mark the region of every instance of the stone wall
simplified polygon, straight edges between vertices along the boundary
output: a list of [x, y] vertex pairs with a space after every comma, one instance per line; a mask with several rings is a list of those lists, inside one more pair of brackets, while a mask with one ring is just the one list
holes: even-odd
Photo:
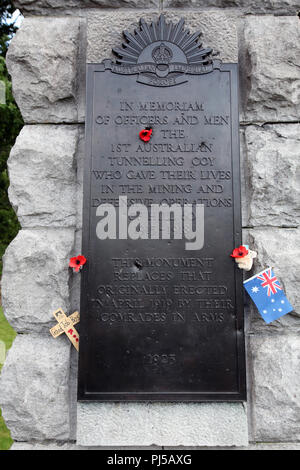
[[[9, 196], [23, 228], [5, 252], [2, 285], [2, 298], [5, 315], [18, 334], [8, 356], [0, 378], [0, 406], [15, 443], [13, 449], [75, 449], [76, 445], [76, 353], [65, 338], [52, 339], [48, 330], [54, 324], [52, 312], [59, 307], [70, 313], [79, 307], [79, 278], [68, 270], [68, 257], [80, 253], [81, 239], [82, 170], [84, 155], [85, 84], [85, 62], [99, 62], [111, 54], [111, 48], [121, 42], [121, 30], [135, 28], [138, 17], [155, 18], [162, 11], [172, 20], [185, 16], [187, 25], [193, 30], [203, 30], [203, 43], [220, 50], [223, 61], [240, 61], [240, 118], [244, 242], [258, 251], [255, 271], [273, 265], [295, 310], [272, 324], [266, 325], [252, 306], [245, 306], [246, 324], [248, 383], [248, 402], [247, 407], [250, 449], [273, 448], [283, 449], [300, 448], [300, 377], [300, 269], [299, 229], [300, 169], [300, 25], [297, 7], [299, 0], [234, 0], [229, 2], [220, 0], [35, 0], [16, 0], [15, 4], [25, 16], [22, 26], [10, 45], [7, 63], [13, 82], [14, 95], [26, 122], [12, 150], [8, 165], [11, 182]], [[247, 431], [238, 429], [242, 434], [241, 440], [229, 438], [222, 416], [227, 411], [221, 406], [217, 422], [213, 423], [218, 432], [205, 441], [205, 431], [215, 414], [206, 413], [203, 406], [197, 410], [198, 419], [184, 430], [204, 435], [202, 440], [181, 438], [168, 445], [245, 445]], [[109, 428], [103, 445], [165, 445], [172, 441], [172, 432], [169, 440], [161, 440], [157, 434], [143, 441], [106, 439], [115, 429]], [[116, 406], [112, 412], [115, 417], [114, 426], [131, 426]], [[151, 409], [133, 410], [140, 420], [151, 418]], [[178, 427], [186, 418], [186, 409], [180, 409]], [[236, 415], [231, 407], [226, 417], [235, 424]], [[153, 411], [153, 421], [158, 418]]]

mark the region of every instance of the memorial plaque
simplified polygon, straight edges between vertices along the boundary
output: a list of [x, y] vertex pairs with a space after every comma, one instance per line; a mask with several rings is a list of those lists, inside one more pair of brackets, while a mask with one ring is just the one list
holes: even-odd
[[86, 134], [87, 150], [85, 167], [82, 253], [88, 260], [82, 271], [78, 399], [100, 401], [238, 401], [246, 400], [242, 274], [229, 254], [241, 243], [238, 98], [237, 64], [225, 64], [216, 59], [211, 48], [204, 48], [199, 41], [200, 33], [189, 33], [182, 20], [174, 25], [162, 16], [150, 25], [143, 20], [133, 33], [124, 32], [125, 43], [113, 50], [117, 57], [115, 62], [108, 59], [99, 64], [88, 65]]

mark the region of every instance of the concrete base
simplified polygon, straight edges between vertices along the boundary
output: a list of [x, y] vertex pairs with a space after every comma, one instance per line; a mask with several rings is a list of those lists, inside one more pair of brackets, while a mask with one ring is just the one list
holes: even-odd
[[124, 403], [78, 403], [77, 410], [77, 446], [168, 446], [172, 447], [181, 446], [248, 446], [248, 431], [246, 406], [242, 403]]

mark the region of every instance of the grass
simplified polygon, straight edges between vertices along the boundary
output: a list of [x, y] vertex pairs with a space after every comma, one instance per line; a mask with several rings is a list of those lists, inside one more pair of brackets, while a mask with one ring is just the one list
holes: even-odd
[[[6, 351], [10, 348], [15, 338], [16, 334], [12, 327], [9, 324], [4, 316], [2, 308], [0, 306], [0, 341], [3, 341], [5, 343]], [[8, 450], [11, 446], [13, 442], [11, 438], [9, 430], [8, 430], [2, 417], [1, 410], [0, 411], [0, 450]], [[2, 366], [0, 363], [0, 373]]]

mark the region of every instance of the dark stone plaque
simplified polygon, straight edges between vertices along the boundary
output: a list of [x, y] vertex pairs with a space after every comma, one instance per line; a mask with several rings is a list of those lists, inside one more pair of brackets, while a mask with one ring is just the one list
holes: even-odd
[[[78, 399], [100, 401], [233, 401], [246, 399], [242, 275], [230, 255], [234, 247], [241, 245], [237, 64], [224, 64], [215, 59], [210, 48], [203, 48], [198, 39], [200, 33], [191, 33], [185, 29], [183, 19], [177, 24], [167, 23], [162, 15], [158, 21], [149, 25], [142, 20], [133, 35], [124, 31], [126, 42], [114, 51], [118, 57], [115, 63], [107, 59], [101, 65], [88, 65], [86, 138], [87, 151], [85, 168], [82, 253], [88, 260], [82, 272], [79, 377]], [[151, 140], [144, 142], [139, 136], [140, 130], [152, 128]]]

